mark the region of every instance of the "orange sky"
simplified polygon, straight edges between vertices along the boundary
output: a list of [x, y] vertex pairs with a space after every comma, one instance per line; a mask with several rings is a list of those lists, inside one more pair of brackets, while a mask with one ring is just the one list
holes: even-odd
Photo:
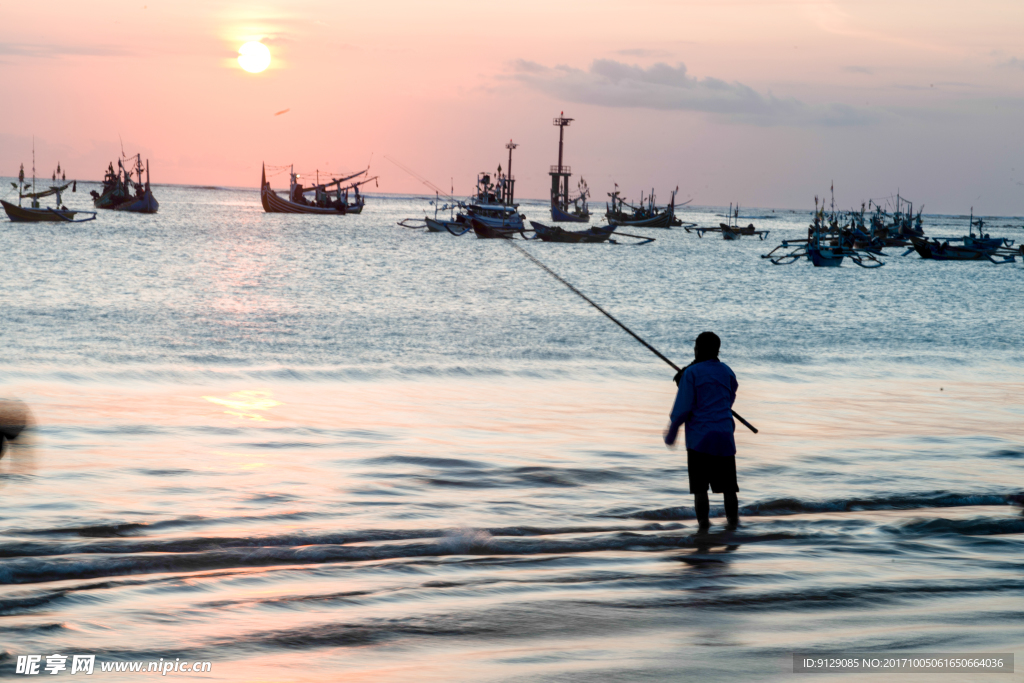
[[[567, 131], [566, 163], [586, 177], [598, 199], [616, 182], [631, 196], [654, 185], [663, 197], [676, 184], [698, 203], [804, 207], [835, 181], [838, 202], [851, 205], [900, 190], [931, 211], [1024, 214], [1024, 43], [1024, 4], [1018, 0], [849, 2], [723, 0], [626, 2], [417, 2], [398, 0], [346, 4], [314, 0], [301, 3], [199, 2], [61, 2], [44, 12], [30, 4], [4, 0], [0, 33], [0, 74], [6, 106], [0, 109], [0, 175], [15, 175], [19, 162], [30, 162], [33, 133], [40, 176], [61, 161], [71, 177], [96, 180], [119, 149], [119, 134], [127, 152], [150, 158], [154, 182], [256, 187], [261, 162], [341, 172], [373, 162], [384, 192], [421, 192], [425, 188], [383, 158], [390, 155], [443, 187], [453, 178], [457, 194], [469, 193], [475, 173], [504, 163], [508, 139], [521, 143], [513, 162], [520, 196], [545, 197], [548, 166], [556, 162], [557, 132], [550, 120], [561, 111], [576, 120]], [[235, 60], [240, 44], [261, 37], [274, 54], [272, 68], [260, 75], [243, 72]]]

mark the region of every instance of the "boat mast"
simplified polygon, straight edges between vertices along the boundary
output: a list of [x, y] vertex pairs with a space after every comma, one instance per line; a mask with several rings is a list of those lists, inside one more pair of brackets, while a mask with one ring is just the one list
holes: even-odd
[[512, 151], [518, 147], [518, 143], [514, 143], [511, 139], [505, 146], [509, 151], [506, 184], [506, 204], [512, 205], [514, 200], [514, 178], [512, 174]]
[[564, 111], [558, 117], [553, 120], [553, 125], [558, 126], [560, 130], [559, 137], [558, 165], [551, 168], [552, 186], [551, 196], [553, 205], [557, 204], [560, 209], [567, 207], [568, 203], [570, 168], [563, 165], [564, 127], [568, 126], [574, 119], [564, 117]]

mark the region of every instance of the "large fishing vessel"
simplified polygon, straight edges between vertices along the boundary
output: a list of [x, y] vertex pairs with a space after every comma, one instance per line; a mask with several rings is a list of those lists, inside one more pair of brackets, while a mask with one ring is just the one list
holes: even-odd
[[[366, 201], [359, 191], [359, 187], [373, 181], [377, 181], [378, 176], [368, 177], [369, 167], [363, 171], [339, 178], [333, 178], [328, 182], [320, 183], [318, 176], [312, 186], [306, 187], [298, 180], [302, 177], [294, 172], [294, 166], [288, 166], [290, 182], [288, 197], [282, 198], [272, 190], [266, 178], [266, 168], [265, 163], [262, 168], [261, 187], [261, 200], [264, 210], [269, 213], [291, 213], [333, 215], [356, 214], [361, 213]], [[349, 191], [354, 193], [354, 198], [349, 202]], [[314, 194], [310, 197], [306, 197], [310, 193]]]
[[[102, 192], [91, 191], [95, 208], [140, 213], [156, 213], [160, 205], [151, 191], [148, 160], [143, 168], [140, 153], [128, 159], [118, 159], [118, 166], [115, 172], [112, 161], [109, 165], [102, 182]], [[129, 159], [133, 161], [132, 165], [125, 164]], [[143, 170], [145, 170], [145, 180], [143, 180]]]
[[478, 173], [475, 194], [470, 200], [461, 204], [462, 214], [455, 219], [470, 224], [479, 238], [505, 237], [512, 233], [524, 231], [524, 216], [518, 213], [518, 206], [515, 202], [515, 180], [511, 173], [512, 152], [518, 145], [511, 141], [505, 146], [509, 150], [508, 173], [503, 173], [500, 164], [495, 175], [485, 172]]
[[559, 126], [558, 164], [550, 167], [551, 187], [551, 212], [552, 220], [559, 222], [590, 222], [590, 215], [587, 203], [589, 195], [589, 189], [585, 181], [581, 178], [578, 184], [576, 196], [570, 196], [569, 185], [569, 179], [571, 175], [571, 168], [563, 164], [564, 128], [570, 124], [574, 119], [564, 117], [564, 112], [553, 120], [553, 125]]

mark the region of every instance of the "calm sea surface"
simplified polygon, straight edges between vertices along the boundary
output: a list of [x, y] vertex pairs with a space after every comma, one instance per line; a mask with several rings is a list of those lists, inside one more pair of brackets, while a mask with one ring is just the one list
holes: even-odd
[[[0, 223], [0, 395], [28, 403], [37, 426], [0, 459], [0, 676], [13, 676], [18, 655], [95, 654], [98, 661], [211, 661], [213, 680], [506, 681], [791, 680], [793, 651], [1014, 652], [1024, 669], [1024, 518], [1008, 497], [1024, 489], [1024, 264], [934, 263], [890, 248], [883, 269], [814, 269], [807, 260], [779, 268], [758, 257], [783, 239], [805, 236], [809, 211], [745, 210], [770, 238], [730, 241], [654, 229], [646, 246], [520, 243], [681, 365], [691, 359], [695, 334], [714, 329], [741, 384], [736, 409], [762, 432], [737, 431], [742, 530], [697, 537], [683, 451], [668, 450], [660, 440], [674, 393], [671, 369], [504, 242], [403, 229], [395, 221], [431, 210], [425, 197], [374, 196], [360, 216], [320, 217], [263, 214], [256, 190], [158, 187], [159, 215], [107, 213], [83, 225]], [[931, 235], [963, 235], [966, 218], [932, 216], [924, 224]], [[990, 233], [1023, 240], [1022, 220], [993, 218]], [[808, 675], [798, 680], [898, 680], [892, 675]], [[721, 209], [696, 208], [686, 218], [717, 225]], [[548, 219], [541, 201], [521, 206], [536, 221]], [[67, 203], [86, 208], [85, 184]], [[955, 680], [1009, 680], [993, 674]]]

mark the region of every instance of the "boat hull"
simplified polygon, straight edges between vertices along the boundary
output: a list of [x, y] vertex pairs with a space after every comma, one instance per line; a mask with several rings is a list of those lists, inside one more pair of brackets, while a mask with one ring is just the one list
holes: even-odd
[[590, 214], [582, 215], [570, 214], [553, 203], [551, 206], [551, 212], [552, 220], [556, 222], [565, 222], [590, 223]]
[[115, 206], [97, 206], [97, 208], [104, 208], [119, 211], [124, 211], [136, 213], [141, 213], [154, 214], [158, 212], [159, 204], [152, 192], [147, 188], [142, 198], [135, 198]]
[[441, 221], [425, 217], [425, 221], [428, 232], [445, 233], [450, 233], [457, 236], [463, 234], [469, 230], [470, 226], [463, 222], [457, 221]]
[[4, 210], [12, 222], [67, 222], [72, 220], [77, 212], [69, 210], [45, 209], [38, 209], [18, 206], [2, 200], [0, 200]]
[[837, 253], [828, 248], [824, 249], [813, 246], [807, 246], [807, 252], [808, 256], [815, 267], [840, 267], [845, 255], [841, 252]]
[[995, 251], [995, 249], [988, 250], [984, 248], [957, 246], [948, 242], [931, 241], [918, 237], [910, 237], [915, 250], [923, 259], [942, 260], [969, 261], [987, 259], [986, 251]]
[[615, 231], [616, 227], [612, 226], [593, 227], [583, 231], [567, 231], [556, 226], [549, 226], [532, 221], [530, 223], [536, 234], [542, 241], [549, 242], [576, 243], [597, 243], [607, 241]]
[[648, 218], [636, 220], [622, 219], [611, 216], [607, 216], [608, 224], [616, 226], [636, 227], [651, 228], [670, 228], [674, 225], [678, 225], [682, 222], [677, 223], [673, 213], [665, 212]]
[[270, 188], [268, 182], [261, 191], [261, 202], [266, 213], [282, 213], [330, 215], [360, 214], [364, 205], [363, 201], [340, 207], [321, 207], [293, 202], [282, 198]]
[[473, 230], [477, 237], [481, 239], [512, 239], [515, 234], [521, 232], [521, 228], [501, 227], [497, 227], [489, 225], [476, 218], [472, 218], [470, 222]]
[[478, 222], [487, 227], [499, 230], [512, 231], [520, 231], [526, 228], [519, 214], [515, 213], [503, 218], [482, 215], [477, 213], [473, 213], [471, 209], [466, 217], [473, 221]]

